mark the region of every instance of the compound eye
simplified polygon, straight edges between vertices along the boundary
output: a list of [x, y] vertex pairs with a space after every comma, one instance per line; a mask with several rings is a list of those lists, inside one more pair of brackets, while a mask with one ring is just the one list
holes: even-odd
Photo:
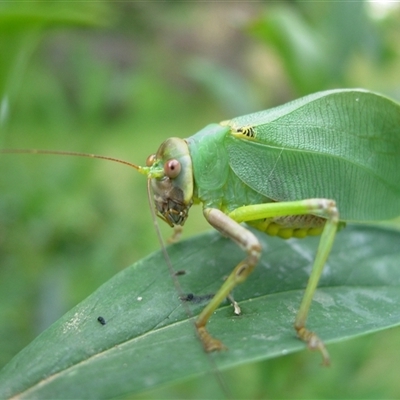
[[153, 155], [148, 156], [146, 160], [146, 166], [149, 167], [153, 166], [154, 162], [155, 164], [156, 159], [156, 155], [155, 154], [151, 154]]
[[164, 164], [164, 172], [167, 177], [172, 178], [172, 179], [177, 177], [181, 171], [181, 165], [179, 161], [175, 159], [171, 159]]

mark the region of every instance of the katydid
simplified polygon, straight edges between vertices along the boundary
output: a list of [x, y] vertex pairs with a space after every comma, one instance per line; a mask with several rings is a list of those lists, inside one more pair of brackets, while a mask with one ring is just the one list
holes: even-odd
[[[294, 324], [297, 334], [309, 347], [321, 351], [325, 365], [329, 363], [329, 356], [321, 339], [305, 326], [311, 302], [324, 266], [331, 250], [337, 230], [348, 221], [374, 221], [395, 218], [400, 212], [400, 105], [384, 96], [361, 89], [344, 89], [316, 93], [272, 109], [209, 125], [188, 139], [171, 138], [162, 143], [157, 152], [149, 157], [144, 167], [102, 156], [75, 154], [118, 161], [132, 166], [147, 177], [152, 190], [157, 214], [172, 227], [184, 225], [192, 204], [202, 204], [204, 217], [216, 229], [239, 245], [247, 255], [233, 270], [217, 292], [197, 318], [195, 324], [199, 337], [206, 352], [224, 349], [224, 345], [207, 331], [206, 325], [215, 310], [225, 298], [229, 297], [236, 285], [245, 281], [259, 260], [261, 248], [257, 238], [240, 223], [244, 222], [268, 234], [288, 238], [301, 238], [311, 235], [321, 235], [311, 274]], [[34, 150], [19, 150], [25, 152], [65, 154], [69, 153]], [[3, 149], [3, 153], [16, 151]]]

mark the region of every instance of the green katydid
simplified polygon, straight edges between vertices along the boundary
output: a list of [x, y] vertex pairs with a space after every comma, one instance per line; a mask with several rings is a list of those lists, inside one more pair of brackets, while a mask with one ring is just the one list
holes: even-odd
[[20, 150], [26, 152], [79, 155], [108, 159], [128, 164], [147, 176], [154, 195], [154, 202], [157, 214], [172, 227], [184, 225], [192, 204], [202, 204], [204, 217], [216, 229], [236, 242], [246, 253], [246, 257], [236, 266], [217, 292], [197, 318], [195, 325], [205, 351], [221, 350], [225, 346], [206, 330], [206, 325], [213, 312], [238, 284], [244, 282], [256, 265], [262, 249], [255, 236], [240, 223], [244, 222], [268, 234], [288, 238], [322, 234], [310, 277], [295, 322], [296, 333], [310, 348], [321, 351], [325, 363], [329, 364], [329, 356], [321, 339], [306, 327], [306, 321], [313, 296], [325, 263], [332, 247], [337, 229], [347, 221], [373, 221], [393, 218], [400, 215], [400, 180], [397, 175], [400, 168], [400, 105], [384, 96], [360, 89], [322, 91], [272, 109], [210, 125], [187, 139], [171, 138], [162, 143], [156, 154], [149, 156], [144, 167], [107, 157], [75, 153], [34, 150]]

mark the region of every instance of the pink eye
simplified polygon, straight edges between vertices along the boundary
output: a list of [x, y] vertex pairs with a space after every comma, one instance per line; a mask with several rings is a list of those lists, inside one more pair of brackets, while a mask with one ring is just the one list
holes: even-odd
[[173, 179], [174, 178], [176, 178], [179, 174], [181, 170], [181, 166], [180, 162], [175, 159], [174, 159], [167, 161], [164, 165], [164, 171], [166, 176]]
[[156, 161], [156, 157], [155, 154], [151, 154], [153, 155], [148, 156], [146, 160], [146, 165], [147, 167], [151, 167], [154, 163]]

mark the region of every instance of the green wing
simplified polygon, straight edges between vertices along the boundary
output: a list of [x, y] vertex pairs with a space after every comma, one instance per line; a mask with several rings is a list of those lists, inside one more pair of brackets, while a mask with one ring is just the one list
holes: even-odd
[[[225, 142], [231, 167], [240, 179], [253, 189], [276, 201], [289, 201], [317, 197], [328, 198], [336, 200], [342, 220], [360, 221], [389, 219], [400, 215], [400, 105], [381, 95], [362, 90], [334, 90], [314, 94], [273, 109], [233, 119], [227, 123], [232, 127], [231, 134], [226, 137]], [[246, 134], [241, 136], [241, 128], [245, 128]]]

